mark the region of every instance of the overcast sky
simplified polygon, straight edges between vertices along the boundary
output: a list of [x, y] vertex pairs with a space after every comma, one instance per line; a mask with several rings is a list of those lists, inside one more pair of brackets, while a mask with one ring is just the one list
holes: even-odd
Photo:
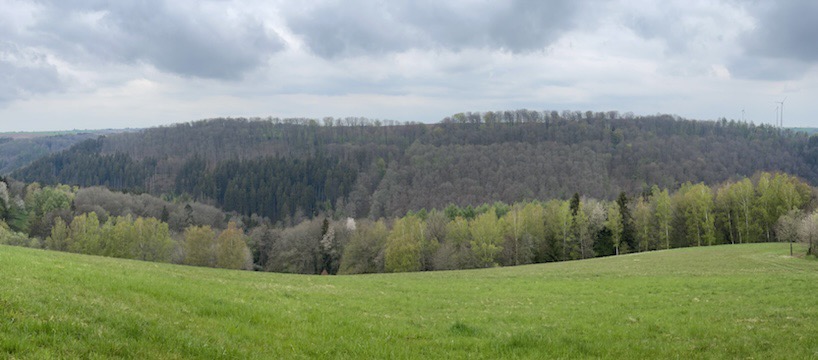
[[0, 131], [15, 131], [144, 127], [224, 116], [325, 117], [359, 116], [406, 121], [435, 122], [456, 112], [521, 109], [619, 111], [640, 114], [669, 113], [695, 119], [742, 118], [758, 123], [773, 123], [777, 101], [785, 98], [785, 126], [818, 126], [818, 119], [813, 116], [818, 100], [818, 1], [672, 1], [597, 0], [580, 1], [418, 0], [360, 1], [206, 1], [0, 0]]

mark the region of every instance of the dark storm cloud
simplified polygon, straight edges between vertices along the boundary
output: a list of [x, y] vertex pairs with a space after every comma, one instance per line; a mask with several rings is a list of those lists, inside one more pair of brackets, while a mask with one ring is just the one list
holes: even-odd
[[243, 74], [263, 64], [269, 56], [283, 48], [283, 43], [276, 34], [268, 32], [261, 21], [247, 16], [229, 20], [224, 10], [219, 14], [207, 14], [198, 7], [205, 4], [194, 3], [186, 8], [175, 3], [156, 0], [143, 1], [53, 1], [42, 13], [33, 31], [38, 41], [55, 50], [63, 56], [76, 60], [93, 62], [99, 60], [120, 63], [148, 63], [163, 71], [174, 73], [184, 76], [221, 79], [237, 79]]
[[765, 2], [750, 9], [757, 18], [756, 28], [741, 38], [742, 45], [745, 50], [745, 57], [732, 64], [731, 69], [736, 75], [752, 78], [773, 80], [790, 79], [800, 76], [812, 66], [818, 62], [818, 48], [815, 44], [818, 39], [818, 2], [811, 0], [790, 0], [788, 1]]
[[302, 13], [289, 16], [288, 25], [295, 34], [302, 36], [311, 50], [320, 56], [328, 58], [349, 55], [378, 54], [416, 49], [432, 49], [443, 48], [456, 51], [468, 48], [487, 48], [518, 52], [542, 50], [557, 39], [559, 35], [573, 27], [580, 2], [559, 0], [545, 1], [528, 0], [506, 1], [468, 1], [459, 3], [442, 1], [362, 1], [338, 1], [321, 4]]
[[811, 63], [818, 62], [818, 46], [815, 46], [818, 35], [818, 2], [811, 0], [778, 1], [769, 9], [760, 9], [757, 14], [758, 18], [757, 27], [743, 39], [745, 45], [749, 53], [768, 57], [793, 59]]

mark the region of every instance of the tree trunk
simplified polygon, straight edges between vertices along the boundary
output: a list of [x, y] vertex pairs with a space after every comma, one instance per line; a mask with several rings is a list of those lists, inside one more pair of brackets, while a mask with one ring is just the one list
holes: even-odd
[[[747, 207], [746, 203], [744, 206], [745, 224], [745, 235], [749, 235], [749, 216], [747, 208]], [[740, 243], [742, 243], [742, 240], [740, 236]]]
[[[707, 210], [705, 210], [705, 226], [708, 226], [709, 224], [709, 215]], [[712, 239], [710, 238], [708, 238], [708, 246], [712, 245]]]
[[562, 261], [567, 260], [567, 228], [566, 230], [567, 223], [568, 222], [564, 221], [563, 226], [563, 257]]

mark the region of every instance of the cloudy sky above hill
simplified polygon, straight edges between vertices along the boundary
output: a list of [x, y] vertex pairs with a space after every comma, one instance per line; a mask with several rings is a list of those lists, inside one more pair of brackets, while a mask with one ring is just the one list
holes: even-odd
[[619, 111], [640, 114], [669, 113], [695, 119], [742, 118], [758, 123], [773, 123], [777, 101], [786, 98], [784, 118], [786, 126], [818, 126], [812, 112], [818, 98], [818, 1], [737, 1], [529, 0], [507, 1], [481, 0], [444, 1], [418, 0], [361, 1], [204, 1], [0, 0], [0, 131], [146, 127], [222, 116], [335, 117], [356, 116], [407, 121], [435, 122], [456, 112], [518, 109]]

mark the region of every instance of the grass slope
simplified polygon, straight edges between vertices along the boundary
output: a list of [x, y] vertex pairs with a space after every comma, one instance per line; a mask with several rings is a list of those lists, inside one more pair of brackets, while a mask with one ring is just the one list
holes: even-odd
[[787, 244], [753, 244], [684, 249], [562, 263], [467, 271], [327, 277], [229, 271], [149, 263], [0, 246], [0, 358], [200, 358], [204, 359], [265, 358], [751, 358], [818, 358], [818, 261], [790, 258]]

